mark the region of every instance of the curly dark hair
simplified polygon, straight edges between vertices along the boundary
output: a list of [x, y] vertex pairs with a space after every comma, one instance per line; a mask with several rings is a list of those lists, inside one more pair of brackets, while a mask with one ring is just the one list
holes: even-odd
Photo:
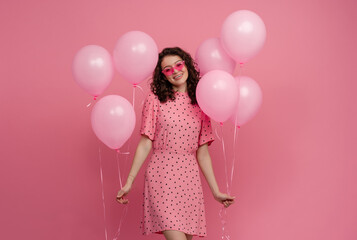
[[191, 100], [191, 104], [193, 105], [197, 104], [196, 93], [196, 89], [198, 82], [200, 78], [200, 73], [197, 67], [197, 63], [193, 59], [190, 54], [178, 47], [171, 48], [167, 48], [163, 49], [159, 55], [157, 64], [155, 69], [153, 73], [153, 79], [150, 85], [151, 87], [151, 91], [157, 96], [161, 103], [165, 103], [168, 99], [175, 100], [174, 90], [172, 84], [167, 80], [165, 76], [162, 72], [161, 64], [164, 57], [170, 55], [179, 56], [185, 61], [185, 65], [188, 71], [187, 88], [188, 95]]

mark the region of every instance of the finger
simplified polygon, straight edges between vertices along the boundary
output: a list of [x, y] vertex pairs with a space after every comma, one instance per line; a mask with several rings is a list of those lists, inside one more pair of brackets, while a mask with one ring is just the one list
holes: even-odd
[[227, 194], [226, 200], [231, 200], [231, 201], [235, 199], [237, 197], [233, 196], [228, 196]]
[[128, 199], [125, 199], [121, 197], [116, 199], [119, 203], [123, 204], [127, 204], [129, 202]]
[[128, 202], [128, 200], [127, 199], [123, 199], [119, 202], [122, 204], [127, 204]]
[[233, 205], [233, 201], [226, 200], [228, 201], [224, 201], [224, 204], [226, 208], [230, 206], [232, 203]]
[[117, 198], [119, 198], [123, 196], [124, 192], [125, 191], [119, 190], [118, 195], [117, 193]]

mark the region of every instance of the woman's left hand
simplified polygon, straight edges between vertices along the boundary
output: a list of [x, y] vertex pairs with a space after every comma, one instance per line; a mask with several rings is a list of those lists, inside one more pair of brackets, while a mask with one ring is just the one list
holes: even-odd
[[236, 198], [224, 193], [219, 192], [215, 194], [214, 193], [214, 198], [219, 202], [223, 204], [226, 208], [230, 206], [230, 205], [234, 203], [234, 199]]

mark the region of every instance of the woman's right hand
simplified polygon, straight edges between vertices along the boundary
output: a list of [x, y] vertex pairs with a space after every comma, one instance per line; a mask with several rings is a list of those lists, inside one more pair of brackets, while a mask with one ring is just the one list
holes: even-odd
[[120, 189], [118, 193], [116, 198], [117, 202], [122, 203], [120, 204], [125, 204], [129, 203], [129, 200], [124, 198], [129, 192], [131, 188], [131, 184], [127, 183], [126, 183], [122, 189]]

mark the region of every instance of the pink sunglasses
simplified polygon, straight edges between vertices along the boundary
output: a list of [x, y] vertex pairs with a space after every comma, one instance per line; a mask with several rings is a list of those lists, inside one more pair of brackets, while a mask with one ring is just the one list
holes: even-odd
[[183, 60], [178, 62], [172, 67], [168, 67], [162, 70], [162, 73], [166, 76], [170, 76], [174, 73], [174, 69], [179, 70], [177, 71], [181, 71], [185, 65], [185, 63]]

